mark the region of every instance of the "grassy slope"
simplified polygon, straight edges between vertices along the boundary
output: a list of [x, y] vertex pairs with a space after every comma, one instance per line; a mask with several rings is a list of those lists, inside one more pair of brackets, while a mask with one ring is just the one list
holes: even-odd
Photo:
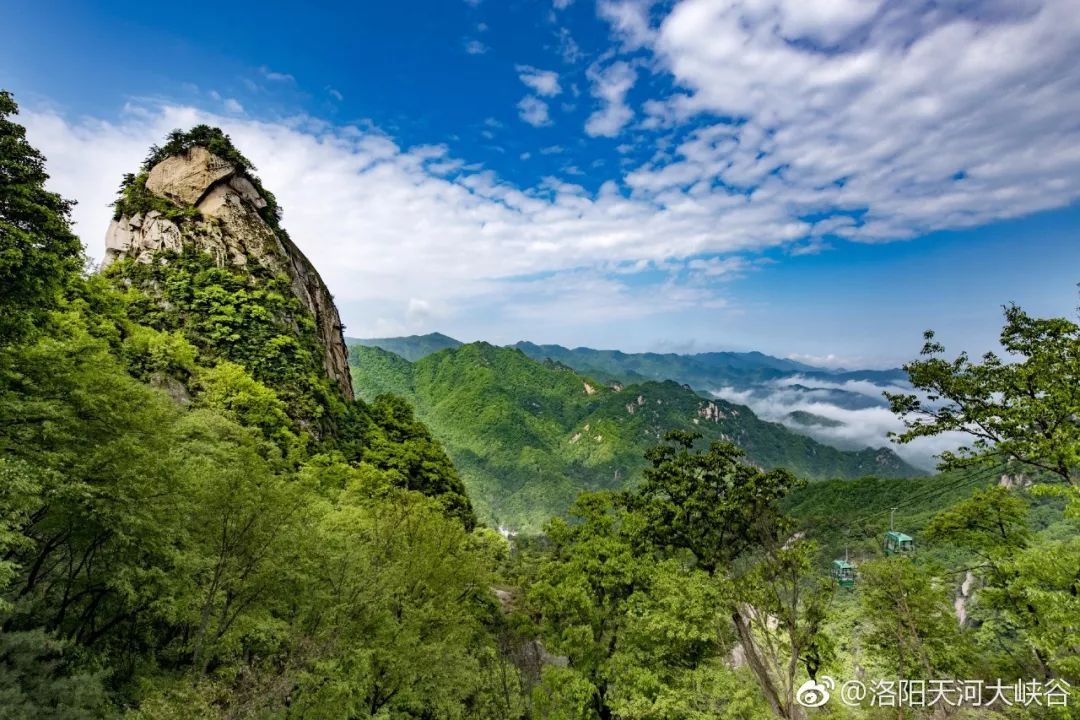
[[708, 440], [730, 439], [744, 448], [753, 462], [766, 467], [785, 466], [808, 478], [912, 475], [914, 471], [889, 452], [868, 450], [857, 453], [843, 452], [759, 419], [746, 407], [707, 399], [674, 382], [644, 382], [616, 390], [556, 362], [537, 363], [518, 350], [476, 343], [432, 354], [412, 364], [383, 350], [358, 346], [352, 349], [354, 382], [359, 396], [369, 398], [386, 391], [404, 395], [415, 404], [419, 415], [445, 445], [465, 479], [478, 512], [487, 520], [534, 531], [551, 515], [562, 511], [582, 489], [621, 488], [640, 473], [643, 452], [671, 428], [696, 429]]

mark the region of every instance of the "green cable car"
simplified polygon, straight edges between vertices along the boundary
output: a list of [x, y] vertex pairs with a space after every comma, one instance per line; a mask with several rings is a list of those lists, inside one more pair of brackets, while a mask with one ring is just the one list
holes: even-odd
[[883, 546], [886, 556], [899, 555], [908, 555], [914, 553], [914, 541], [912, 537], [904, 533], [897, 531], [891, 530], [885, 534]]
[[854, 588], [856, 577], [856, 571], [854, 566], [846, 560], [833, 560], [831, 574], [841, 587], [850, 588]]

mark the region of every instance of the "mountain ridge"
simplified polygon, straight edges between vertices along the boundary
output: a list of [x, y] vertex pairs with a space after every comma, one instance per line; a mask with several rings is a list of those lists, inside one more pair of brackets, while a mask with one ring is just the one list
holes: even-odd
[[480, 342], [434, 352], [413, 363], [385, 349], [354, 344], [349, 352], [357, 395], [369, 400], [383, 393], [403, 394], [445, 447], [461, 473], [479, 513], [495, 522], [521, 529], [536, 530], [546, 517], [564, 511], [578, 491], [590, 489], [621, 489], [636, 478], [644, 464], [643, 450], [659, 441], [668, 430], [678, 429], [702, 432], [703, 441], [730, 440], [743, 447], [752, 463], [765, 467], [785, 466], [810, 479], [875, 475], [900, 478], [920, 474], [886, 448], [844, 452], [757, 417], [748, 407], [703, 395], [676, 381], [607, 382], [580, 372], [556, 360], [535, 360], [518, 347], [502, 347]]
[[[790, 374], [803, 374], [808, 377], [843, 382], [851, 380], [869, 380], [877, 382], [903, 381], [907, 374], [900, 368], [865, 369], [829, 368], [812, 365], [788, 358], [782, 358], [757, 351], [705, 351], [694, 353], [660, 352], [630, 352], [617, 349], [601, 349], [584, 346], [569, 347], [557, 344], [542, 344], [523, 340], [502, 347], [518, 348], [534, 359], [548, 358], [565, 362], [565, 358], [577, 358], [576, 367], [580, 369], [594, 364], [582, 358], [587, 356], [604, 362], [593, 367], [598, 374], [613, 377], [621, 372], [621, 379], [648, 378], [657, 380], [668, 379], [685, 382], [681, 377], [663, 375], [657, 371], [650, 375], [628, 367], [628, 363], [641, 363], [647, 361], [675, 361], [710, 364], [734, 368], [772, 370]], [[414, 362], [433, 352], [461, 346], [464, 342], [439, 332], [376, 338], [344, 338], [348, 346], [361, 345], [386, 349]], [[613, 367], [622, 364], [622, 369], [617, 371]]]

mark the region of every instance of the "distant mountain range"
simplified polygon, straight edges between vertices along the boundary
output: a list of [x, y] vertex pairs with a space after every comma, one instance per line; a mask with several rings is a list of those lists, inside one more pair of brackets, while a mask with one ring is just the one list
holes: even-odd
[[[502, 348], [485, 343], [463, 344], [444, 335], [348, 341], [355, 393], [366, 400], [386, 392], [401, 395], [415, 404], [418, 415], [447, 449], [465, 481], [475, 507], [486, 520], [518, 530], [535, 531], [545, 519], [564, 510], [580, 490], [622, 487], [636, 480], [644, 464], [643, 453], [671, 429], [697, 430], [707, 440], [728, 439], [743, 447], [752, 463], [765, 467], [785, 466], [807, 479], [916, 476], [920, 473], [887, 448], [845, 451], [826, 445], [777, 423], [761, 420], [749, 407], [710, 397], [675, 379], [661, 377], [666, 368], [694, 369], [699, 379], [729, 376], [768, 378], [774, 373], [823, 372], [798, 363], [755, 353], [709, 353], [701, 356], [645, 355], [521, 344]], [[792, 423], [802, 424], [815, 418], [800, 417]]]
[[445, 349], [460, 347], [463, 343], [446, 335], [437, 332], [424, 335], [415, 335], [400, 337], [368, 339], [346, 338], [346, 344], [350, 346], [357, 345], [369, 347], [378, 347], [391, 352], [409, 361], [414, 362], [430, 354]]
[[[758, 352], [709, 352], [693, 354], [659, 353], [628, 353], [617, 350], [599, 350], [585, 347], [569, 348], [558, 345], [541, 345], [522, 341], [512, 345], [533, 359], [560, 362], [599, 381], [624, 383], [671, 380], [708, 393], [724, 390], [751, 393], [750, 397], [765, 397], [779, 384], [788, 392], [800, 393], [808, 400], [827, 402], [849, 410], [886, 406], [880, 396], [845, 389], [845, 384], [861, 382], [879, 386], [906, 385], [907, 375], [901, 368], [879, 370], [837, 370], [819, 367]], [[441, 333], [369, 339], [346, 338], [346, 344], [382, 348], [414, 362], [432, 353], [462, 346], [462, 342]]]

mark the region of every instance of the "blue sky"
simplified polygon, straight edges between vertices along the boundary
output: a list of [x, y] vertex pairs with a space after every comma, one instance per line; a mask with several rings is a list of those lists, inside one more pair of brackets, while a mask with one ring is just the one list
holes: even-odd
[[568, 0], [309, 4], [304, 8], [269, 2], [192, 3], [188, 8], [141, 2], [14, 2], [5, 4], [5, 42], [0, 45], [0, 85], [16, 92], [31, 139], [47, 153], [55, 188], [78, 201], [77, 230], [98, 259], [115, 185], [168, 130], [202, 121], [222, 125], [285, 206], [285, 226], [326, 277], [352, 336], [442, 331], [467, 340], [532, 341], [641, 350], [753, 349], [835, 365], [889, 366], [916, 354], [922, 330], [934, 326], [949, 348], [981, 352], [995, 343], [1002, 304], [1015, 301], [1039, 314], [1074, 314], [1080, 271], [1080, 19], [1067, 0], [884, 3], [879, 0]]

